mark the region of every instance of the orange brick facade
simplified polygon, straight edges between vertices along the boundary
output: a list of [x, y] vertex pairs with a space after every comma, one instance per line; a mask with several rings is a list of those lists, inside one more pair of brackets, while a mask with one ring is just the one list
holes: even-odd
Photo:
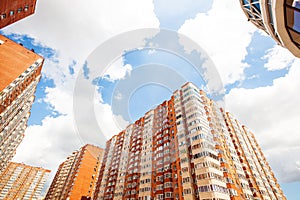
[[0, 36], [0, 135], [0, 153], [0, 173], [4, 170], [8, 163], [12, 158], [15, 155], [16, 149], [24, 137], [24, 133], [27, 126], [27, 121], [30, 115], [30, 110], [33, 103], [35, 90], [41, 76], [41, 71], [44, 59], [40, 56], [33, 52], [16, 43], [1, 35]]
[[0, 28], [2, 28], [18, 21], [26, 17], [31, 15], [35, 13], [36, 0], [1, 0], [0, 7]]
[[40, 195], [50, 172], [50, 170], [44, 169], [40, 167], [34, 167], [19, 163], [10, 162], [8, 166], [5, 170], [0, 176], [0, 199], [37, 199], [41, 198]]
[[64, 199], [77, 200], [85, 197], [86, 198], [93, 196], [99, 170], [103, 154], [103, 149], [89, 144], [81, 148], [80, 150], [73, 152], [73, 154], [67, 158], [67, 160], [61, 164], [48, 191], [45, 199]]

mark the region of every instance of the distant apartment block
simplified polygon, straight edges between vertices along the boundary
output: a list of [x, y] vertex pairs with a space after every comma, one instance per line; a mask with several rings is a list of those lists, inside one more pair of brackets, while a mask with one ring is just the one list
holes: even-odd
[[40, 199], [40, 195], [43, 188], [50, 172], [50, 170], [45, 169], [38, 167], [34, 167], [19, 163], [10, 162], [8, 166], [5, 170], [0, 176], [0, 199], [15, 200], [19, 199], [26, 200]]
[[0, 174], [5, 168], [15, 154], [17, 148], [23, 139], [25, 130], [27, 125], [27, 121], [30, 115], [30, 110], [34, 100], [34, 95], [36, 88], [41, 76], [41, 71], [44, 59], [40, 56], [33, 52], [16, 43], [1, 35], [0, 36]]
[[26, 17], [31, 15], [35, 12], [36, 0], [1, 0], [0, 7], [0, 29], [11, 24], [20, 20]]
[[104, 151], [104, 150], [98, 147], [88, 144], [80, 149], [74, 152], [62, 163], [61, 163], [55, 176], [48, 191], [45, 200], [66, 200], [70, 199], [71, 200], [90, 199], [94, 194], [95, 187]]
[[249, 21], [251, 21], [255, 26], [264, 31], [268, 34], [280, 45], [286, 48], [293, 54], [300, 59], [300, 0], [240, 0], [240, 3], [243, 10]]
[[213, 200], [264, 199], [286, 199], [273, 173], [252, 133], [229, 114], [218, 107], [215, 102], [208, 98], [205, 93], [191, 83], [187, 83], [175, 91], [171, 98], [148, 112], [141, 118], [107, 141], [94, 199], [98, 200], [115, 199], [132, 200], [137, 199], [142, 200], [165, 199]]

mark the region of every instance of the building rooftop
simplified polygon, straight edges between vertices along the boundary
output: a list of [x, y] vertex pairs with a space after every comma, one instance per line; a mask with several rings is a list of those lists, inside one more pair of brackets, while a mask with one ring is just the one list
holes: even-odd
[[36, 61], [39, 59], [43, 59], [42, 57], [28, 49], [17, 43], [16, 43], [9, 39], [1, 35], [0, 36], [0, 91], [1, 91], [17, 78], [29, 67]]

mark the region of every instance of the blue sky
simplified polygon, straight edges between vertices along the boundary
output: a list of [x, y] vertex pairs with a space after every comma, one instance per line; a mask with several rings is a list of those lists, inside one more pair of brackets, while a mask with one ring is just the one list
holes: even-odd
[[[142, 49], [127, 51], [120, 57], [112, 62], [104, 77], [94, 76], [86, 61], [91, 52], [104, 41], [117, 34], [139, 28], [160, 28], [178, 31], [192, 40], [205, 50], [212, 60], [221, 78], [225, 91], [225, 107], [251, 129], [256, 135], [288, 199], [295, 200], [300, 198], [297, 192], [300, 188], [300, 157], [285, 156], [284, 152], [299, 152], [299, 145], [288, 139], [283, 139], [281, 133], [288, 132], [295, 141], [299, 141], [298, 130], [293, 122], [299, 119], [297, 113], [300, 109], [297, 102], [299, 95], [294, 94], [297, 90], [297, 80], [292, 76], [298, 72], [295, 66], [300, 62], [276, 44], [272, 39], [246, 20], [236, 1], [230, 0], [226, 3], [222, 2], [202, 0], [197, 1], [187, 0], [148, 0], [142, 3], [135, 0], [126, 3], [115, 0], [108, 4], [91, 0], [91, 7], [77, 2], [73, 6], [89, 13], [80, 18], [74, 17], [76, 13], [61, 8], [69, 3], [65, 1], [38, 2], [36, 14], [11, 26], [4, 29], [1, 33], [31, 49], [45, 57], [47, 61], [44, 65], [42, 78], [36, 90], [36, 98], [32, 108], [25, 139], [19, 147], [15, 160], [52, 169], [52, 178], [59, 163], [69, 154], [82, 145], [82, 140], [91, 140], [92, 136], [74, 134], [74, 124], [72, 104], [74, 84], [80, 70], [83, 69], [85, 79], [91, 81], [96, 86], [95, 91], [95, 114], [102, 125], [104, 136], [116, 134], [118, 130], [112, 121], [117, 121], [121, 127], [139, 118], [147, 111], [164, 100], [169, 98], [173, 89], [184, 81], [190, 81], [205, 89], [205, 77], [201, 76], [189, 62], [181, 57], [165, 51]], [[167, 47], [181, 51], [186, 58], [197, 60], [201, 53], [187, 50], [179, 38], [167, 39], [158, 34], [154, 37], [145, 38], [146, 44], [170, 45]], [[140, 83], [133, 78], [139, 73], [143, 73], [146, 84], [139, 87], [132, 87], [131, 96], [126, 96], [116, 90], [122, 85]], [[153, 80], [149, 73], [157, 74], [155, 77], [165, 77], [169, 84], [159, 84], [158, 78]], [[123, 98], [127, 110], [120, 109], [114, 103]], [[168, 73], [175, 73], [183, 77], [174, 83]], [[37, 160], [25, 155], [39, 152]], [[157, 66], [163, 66], [166, 71], [155, 71]], [[142, 67], [151, 67], [154, 71], [149, 72]], [[109, 120], [112, 115], [115, 120]], [[286, 116], [284, 120], [279, 116]], [[43, 21], [46, 17], [49, 21]]]
[[287, 68], [280, 70], [272, 71], [268, 71], [264, 66], [268, 59], [262, 59], [268, 49], [269, 49], [276, 43], [268, 36], [262, 35], [257, 31], [253, 34], [251, 42], [247, 48], [248, 54], [245, 58], [245, 62], [249, 64], [249, 67], [244, 70], [246, 77], [243, 81], [237, 82], [233, 85], [227, 86], [228, 90], [231, 88], [236, 86], [246, 88], [256, 88], [261, 86], [265, 86], [272, 85], [273, 80], [279, 77], [283, 76], [288, 72]]

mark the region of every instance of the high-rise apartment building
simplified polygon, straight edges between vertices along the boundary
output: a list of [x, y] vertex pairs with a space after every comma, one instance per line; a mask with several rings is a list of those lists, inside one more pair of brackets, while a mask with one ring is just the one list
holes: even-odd
[[248, 19], [250, 21], [259, 28], [263, 30], [268, 34], [280, 45], [288, 49], [291, 53], [300, 58], [300, 0], [240, 0], [240, 3], [244, 12]]
[[2, 172], [15, 154], [16, 149], [24, 137], [24, 133], [30, 113], [31, 106], [34, 100], [34, 92], [41, 76], [41, 71], [43, 63], [43, 58], [35, 53], [1, 35], [0, 36], [0, 173]]
[[64, 200], [68, 199], [73, 200], [84, 199], [88, 199], [94, 195], [95, 187], [104, 151], [104, 150], [98, 147], [88, 144], [78, 150], [73, 152], [63, 163], [61, 163], [55, 176], [48, 191], [45, 199], [54, 200]]
[[36, 0], [1, 0], [0, 7], [0, 28], [2, 28], [20, 20], [28, 16], [33, 14], [35, 12]]
[[10, 162], [8, 166], [5, 170], [0, 177], [0, 199], [20, 199], [24, 200], [41, 199], [40, 195], [47, 179], [50, 171], [39, 167], [34, 167], [23, 164], [18, 163]]
[[191, 83], [187, 83], [178, 90], [174, 92], [170, 100], [164, 102], [148, 112], [141, 118], [107, 141], [94, 198], [98, 200], [109, 199], [141, 200], [164, 199], [214, 200], [263, 199], [286, 199], [273, 173], [255, 139], [253, 134], [230, 115], [218, 107], [215, 102], [208, 98], [205, 93]]

